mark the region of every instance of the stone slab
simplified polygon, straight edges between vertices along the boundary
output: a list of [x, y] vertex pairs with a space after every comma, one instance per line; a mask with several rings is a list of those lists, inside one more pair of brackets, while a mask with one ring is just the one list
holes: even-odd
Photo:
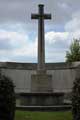
[[52, 75], [42, 74], [35, 74], [37, 75], [32, 75], [31, 78], [31, 92], [34, 93], [46, 93], [51, 92], [49, 93], [53, 92], [52, 85]]

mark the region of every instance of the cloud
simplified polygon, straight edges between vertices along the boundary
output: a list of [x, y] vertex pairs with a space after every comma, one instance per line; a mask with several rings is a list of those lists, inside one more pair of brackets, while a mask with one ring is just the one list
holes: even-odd
[[[48, 13], [48, 12], [52, 14], [52, 19], [53, 17], [52, 21], [53, 25], [55, 23], [63, 23], [70, 19], [71, 18], [71, 14], [75, 11], [73, 10], [76, 10], [75, 5], [76, 4], [76, 7], [77, 5], [79, 9], [80, 1], [78, 0], [76, 0], [77, 1], [73, 0], [65, 0], [65, 3], [64, 0], [56, 0], [58, 1], [54, 0], [55, 1], [51, 0], [34, 0], [36, 1], [30, 0], [10, 0], [12, 1], [8, 0], [0, 0], [0, 22], [15, 22], [13, 21], [18, 22], [27, 23], [31, 22], [31, 13], [34, 12], [32, 13], [37, 13], [38, 11], [38, 4], [42, 3], [43, 4], [45, 5], [45, 12]], [[65, 9], [66, 7], [66, 11]]]
[[[33, 62], [33, 60], [36, 61], [37, 59], [37, 41], [38, 43], [37, 36], [34, 41], [30, 41], [30, 38], [28, 34], [15, 32], [5, 31], [0, 31], [0, 56], [1, 56], [0, 60], [3, 61], [18, 61], [18, 60], [22, 62], [22, 61]], [[53, 59], [53, 62], [55, 57], [57, 59], [59, 53], [59, 55], [61, 54], [62, 56], [63, 52], [62, 51], [67, 48], [64, 47], [65, 40], [67, 39], [68, 33], [62, 32], [63, 33], [59, 32], [47, 32], [45, 36], [46, 36], [45, 38], [46, 46], [47, 50], [46, 48], [46, 60], [48, 61], [52, 61]], [[63, 49], [62, 47], [63, 45]], [[6, 46], [8, 47], [5, 47]]]
[[68, 32], [61, 32], [49, 31], [51, 32], [47, 32], [45, 36], [46, 41], [50, 44], [55, 43], [57, 41], [65, 41], [67, 38], [69, 34]]
[[72, 19], [68, 22], [67, 22], [65, 26], [65, 30], [71, 32], [75, 32], [80, 30], [80, 11], [76, 12], [76, 13], [72, 15]]
[[66, 23], [65, 26], [65, 31], [68, 31], [71, 37], [72, 35], [74, 39], [75, 38], [79, 39], [80, 37], [80, 11], [79, 10], [77, 11], [73, 14], [72, 13], [72, 17], [71, 20]]
[[9, 49], [7, 48], [13, 49], [23, 46], [26, 44], [27, 44], [28, 37], [26, 34], [26, 36], [22, 33], [15, 32], [5, 31], [0, 31], [0, 48], [5, 49]]
[[36, 57], [36, 55], [37, 49], [35, 48], [37, 48], [35, 44], [36, 43], [31, 43], [27, 42], [29, 43], [25, 46], [19, 49], [15, 49], [13, 52], [14, 55], [19, 56], [25, 56], [30, 57], [28, 56]]
[[75, 12], [74, 15], [73, 13], [71, 18], [64, 26], [64, 30], [66, 31], [62, 32], [57, 32], [53, 31], [47, 32], [45, 37], [46, 39], [46, 45], [47, 43], [46, 47], [47, 45], [46, 49], [47, 53], [46, 51], [46, 58], [49, 62], [52, 61], [58, 61], [58, 62], [62, 60], [63, 61], [65, 61], [66, 51], [69, 50], [70, 45], [73, 40], [73, 38], [75, 38], [80, 39], [80, 11]]
[[65, 53], [67, 52], [64, 51], [62, 52], [58, 50], [54, 51], [51, 51], [46, 53], [46, 62], [53, 62], [51, 63], [60, 62], [65, 62]]
[[23, 56], [22, 57], [24, 56], [29, 57], [31, 56], [32, 58], [35, 57], [36, 57], [36, 46], [37, 48], [36, 43], [36, 39], [34, 42], [30, 41], [30, 39], [28, 35], [28, 34], [15, 32], [5, 31], [0, 31], [0, 57], [1, 55], [0, 60], [9, 60], [14, 59], [16, 62], [16, 58], [19, 57]]
[[68, 48], [69, 44], [67, 40], [69, 37], [69, 33], [67, 32], [61, 32], [49, 31], [51, 32], [47, 32], [45, 36], [46, 46], [46, 62], [56, 62], [54, 61], [59, 62], [66, 60], [65, 59], [65, 55]]
[[0, 0], [0, 60], [15, 61], [24, 61], [29, 62], [27, 61], [32, 61], [32, 62], [37, 60], [37, 40], [38, 42], [36, 35], [37, 37], [37, 20], [31, 20], [31, 13], [37, 13], [38, 11], [38, 4], [43, 3], [45, 6], [45, 13], [51, 13], [52, 15], [52, 19], [49, 23], [49, 21], [45, 22], [46, 24], [45, 42], [46, 44], [46, 61], [51, 62], [64, 61], [65, 59], [66, 50], [68, 50], [70, 44], [74, 36], [74, 38], [79, 38], [80, 34], [80, 0], [56, 0], [34, 0], [36, 1], [30, 0]]
[[72, 15], [71, 19], [67, 22], [65, 23], [64, 28], [65, 31], [63, 32], [59, 32], [51, 31], [46, 33], [46, 38], [45, 36], [46, 40], [46, 45], [47, 43], [46, 47], [47, 45], [46, 50], [46, 58], [48, 62], [52, 61], [56, 62], [54, 61], [58, 62], [61, 61], [65, 61], [66, 51], [69, 50], [69, 47], [74, 38], [80, 39], [80, 12], [79, 10], [77, 11], [73, 14]]

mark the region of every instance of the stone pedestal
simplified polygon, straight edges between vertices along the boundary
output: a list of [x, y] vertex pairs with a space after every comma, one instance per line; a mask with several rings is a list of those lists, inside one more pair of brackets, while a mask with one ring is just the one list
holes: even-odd
[[32, 75], [31, 78], [31, 93], [52, 93], [53, 92], [52, 85], [52, 75], [47, 75], [45, 72], [44, 74], [40, 74]]
[[41, 106], [50, 105], [54, 104], [53, 99], [53, 94], [50, 93], [53, 93], [52, 82], [52, 75], [48, 75], [45, 70], [40, 70], [42, 71], [37, 71], [37, 74], [33, 74], [31, 77], [31, 93], [33, 94], [32, 99], [33, 101], [33, 97], [35, 94], [35, 106]]
[[53, 92], [52, 83], [52, 75], [45, 74], [47, 73], [45, 72], [38, 72], [38, 73], [31, 76], [31, 92], [29, 93], [24, 93], [20, 94], [21, 98], [21, 105], [28, 106], [32, 107], [31, 106], [35, 107], [36, 105], [36, 107], [39, 106], [44, 106], [42, 107], [47, 106], [51, 106], [51, 107], [55, 105], [63, 105], [64, 103], [64, 93], [55, 93]]

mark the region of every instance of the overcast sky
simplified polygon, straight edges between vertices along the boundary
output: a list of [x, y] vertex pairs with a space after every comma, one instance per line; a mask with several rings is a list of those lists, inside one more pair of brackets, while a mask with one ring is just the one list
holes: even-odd
[[52, 17], [52, 20], [45, 20], [45, 40], [46, 62], [64, 62], [65, 60], [66, 51], [68, 50], [73, 38], [80, 38], [80, 0], [0, 0], [0, 61], [4, 61], [23, 62], [37, 62], [37, 41], [38, 43], [37, 37], [37, 33], [38, 33], [37, 29], [38, 27], [37, 20], [31, 20], [31, 13], [37, 13], [38, 11], [38, 4], [44, 4], [45, 13], [51, 13]]

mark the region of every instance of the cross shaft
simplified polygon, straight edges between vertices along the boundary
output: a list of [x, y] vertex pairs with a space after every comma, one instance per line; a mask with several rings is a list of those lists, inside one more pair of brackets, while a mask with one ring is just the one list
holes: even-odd
[[38, 19], [38, 69], [39, 71], [44, 70], [45, 70], [45, 47], [44, 34], [44, 19], [51, 19], [51, 14], [44, 14], [44, 5], [40, 4], [38, 7], [40, 8], [38, 10], [39, 14], [32, 14], [31, 17], [33, 19]]

